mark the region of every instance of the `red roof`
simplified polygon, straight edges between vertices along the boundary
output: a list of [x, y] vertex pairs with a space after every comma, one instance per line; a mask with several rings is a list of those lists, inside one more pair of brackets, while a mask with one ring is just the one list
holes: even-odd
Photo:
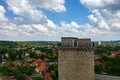
[[116, 52], [113, 52], [111, 53], [117, 55], [120, 54], [120, 51], [114, 51]]
[[26, 80], [33, 80], [31, 77], [26, 74], [23, 75], [26, 77]]
[[42, 65], [40, 64], [44, 63], [46, 62], [41, 59], [39, 59], [33, 62], [33, 64], [35, 64]]
[[55, 53], [53, 53], [52, 56], [57, 56], [57, 54]]
[[99, 64], [97, 65], [102, 64], [101, 62], [97, 61], [95, 61], [94, 64]]
[[113, 53], [109, 56], [107, 57], [112, 58], [113, 58], [117, 55], [120, 55], [120, 51], [114, 51], [116, 52], [111, 52]]
[[42, 66], [37, 67], [37, 69], [40, 73], [41, 72], [45, 71], [46, 67], [45, 65], [40, 65]]
[[34, 80], [29, 76], [28, 77], [27, 75], [26, 80]]
[[50, 74], [51, 73], [46, 73], [45, 78], [45, 80], [53, 80]]
[[6, 80], [18, 80], [14, 77], [7, 77]]

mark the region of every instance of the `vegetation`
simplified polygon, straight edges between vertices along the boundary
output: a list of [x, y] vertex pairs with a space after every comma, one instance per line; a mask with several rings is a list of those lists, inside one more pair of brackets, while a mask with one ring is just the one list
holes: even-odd
[[[41, 77], [43, 76], [47, 73], [50, 73], [51, 77], [55, 80], [57, 80], [58, 76], [57, 71], [58, 73], [57, 60], [58, 62], [57, 51], [55, 47], [55, 44], [57, 44], [57, 43], [53, 44], [51, 43], [50, 42], [48, 47], [46, 46], [40, 46], [39, 47], [38, 42], [34, 44], [34, 42], [18, 42], [4, 41], [6, 42], [2, 41], [0, 43], [0, 75], [3, 74], [1, 75], [9, 76], [13, 76], [18, 80], [26, 80], [26, 76], [24, 75], [30, 76], [34, 79], [32, 80], [44, 80], [44, 77]], [[32, 64], [35, 60], [40, 59], [41, 59], [44, 61], [46, 59], [44, 58], [49, 59], [45, 62], [49, 64], [48, 69], [44, 72], [42, 74], [42, 76], [37, 76], [32, 77], [32, 75], [40, 74], [35, 71], [36, 67], [39, 67]], [[57, 55], [53, 56], [53, 54], [54, 53]], [[38, 54], [40, 53], [45, 53], [43, 54]], [[51, 46], [49, 45], [52, 44]], [[38, 51], [39, 53], [36, 52]], [[27, 54], [29, 55], [26, 55]], [[28, 61], [29, 60], [31, 61]]]
[[95, 54], [100, 56], [99, 60], [98, 58], [97, 61], [98, 62], [102, 64], [95, 64], [95, 73], [100, 74], [105, 74], [109, 75], [120, 76], [120, 56], [118, 55], [115, 56], [111, 58], [112, 57], [108, 57], [111, 56], [112, 52], [119, 51], [120, 51], [120, 45], [103, 45], [105, 46], [101, 45], [103, 46], [98, 46], [95, 51]]
[[[35, 71], [36, 67], [37, 66], [26, 66], [25, 63], [29, 63], [27, 64], [32, 65], [33, 61], [34, 61], [38, 59], [42, 59], [43, 61], [47, 58], [46, 63], [49, 63], [49, 67], [47, 68], [45, 72], [41, 73], [44, 75], [42, 76], [45, 76], [45, 73], [50, 73], [51, 77], [54, 79], [52, 80], [58, 80], [58, 66], [57, 61], [58, 63], [57, 49], [55, 47], [56, 43], [58, 46], [61, 45], [59, 42], [42, 42], [44, 43], [37, 41], [39, 42], [30, 41], [32, 42], [20, 42], [4, 41], [0, 41], [0, 74], [9, 76], [13, 76], [19, 80], [25, 80], [25, 75], [30, 76], [31, 76], [35, 74], [40, 74]], [[100, 64], [95, 64], [95, 73], [100, 74], [112, 75], [116, 76], [120, 76], [120, 56], [118, 55], [113, 58], [108, 57], [113, 53], [111, 52], [119, 51], [120, 49], [120, 45], [116, 45], [106, 44], [105, 45], [97, 46], [94, 52], [96, 54], [94, 55], [99, 55], [99, 58], [94, 61], [100, 62], [98, 63]], [[33, 79], [34, 80], [44, 80], [44, 77], [38, 76], [34, 76]], [[39, 52], [44, 53], [46, 54], [37, 54], [37, 51], [41, 51]], [[27, 53], [30, 55], [26, 56], [26, 54]], [[32, 61], [27, 61], [30, 59]], [[14, 62], [19, 61], [16, 63]], [[41, 45], [42, 43], [42, 47]], [[43, 46], [44, 45], [46, 46]]]

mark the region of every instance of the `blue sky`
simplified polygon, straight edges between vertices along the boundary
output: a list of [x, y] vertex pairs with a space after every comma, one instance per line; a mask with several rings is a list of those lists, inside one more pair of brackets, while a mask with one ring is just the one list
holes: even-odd
[[10, 40], [19, 41], [30, 40], [28, 41], [37, 40], [60, 40], [61, 37], [75, 37], [84, 38], [88, 37], [92, 39], [93, 40], [119, 40], [120, 38], [119, 34], [120, 32], [120, 6], [120, 1], [118, 0], [70, 0], [22, 0], [0, 0], [0, 19], [1, 17], [0, 24], [0, 40]]
[[60, 24], [60, 21], [64, 21], [70, 23], [72, 21], [74, 21], [78, 23], [83, 24], [87, 22], [88, 22], [87, 14], [88, 16], [89, 14], [90, 13], [88, 9], [79, 2], [79, 0], [66, 0], [65, 5], [67, 11], [62, 13], [51, 12], [47, 10], [44, 11], [44, 12], [48, 17], [50, 19], [55, 22], [55, 23]]

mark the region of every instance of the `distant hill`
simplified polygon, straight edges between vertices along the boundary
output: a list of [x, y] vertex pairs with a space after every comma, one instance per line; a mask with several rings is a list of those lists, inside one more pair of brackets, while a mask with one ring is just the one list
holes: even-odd
[[[114, 41], [101, 41], [102, 44], [120, 44], [120, 40], [116, 40]], [[93, 41], [91, 42], [97, 43], [100, 41]]]
[[14, 47], [18, 45], [16, 42], [12, 41], [0, 41], [0, 46], [10, 47]]
[[56, 45], [60, 42], [58, 41], [26, 41], [26, 42], [34, 44], [43, 45]]
[[29, 45], [33, 46], [31, 45], [57, 45], [61, 42], [57, 41], [0, 41], [0, 46], [11, 47], [15, 47], [19, 45], [20, 46], [24, 46]]

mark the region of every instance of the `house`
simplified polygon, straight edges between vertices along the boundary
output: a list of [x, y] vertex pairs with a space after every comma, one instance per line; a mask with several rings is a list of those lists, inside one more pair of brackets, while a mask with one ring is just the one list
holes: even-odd
[[28, 52], [25, 52], [23, 53], [27, 58], [30, 54]]
[[48, 58], [44, 58], [45, 63], [46, 62], [50, 60]]
[[38, 59], [32, 63], [33, 65], [37, 66], [42, 64], [43, 63], [47, 63], [41, 59]]
[[45, 64], [44, 64], [40, 66], [35, 69], [35, 71], [41, 74], [41, 73], [45, 71], [47, 67], [46, 66]]
[[31, 77], [25, 74], [26, 80], [33, 80]]
[[54, 57], [58, 55], [56, 53], [52, 53], [53, 58]]
[[31, 64], [27, 62], [26, 62], [22, 65], [29, 67], [31, 66]]
[[21, 65], [21, 62], [19, 60], [15, 60], [13, 63], [15, 67], [15, 68], [19, 65]]
[[9, 56], [9, 53], [5, 53], [5, 55], [8, 59]]
[[97, 54], [94, 55], [94, 60], [96, 61], [100, 59], [101, 57], [101, 55]]
[[115, 56], [120, 55], [120, 50], [118, 51], [112, 52], [110, 56], [107, 57], [111, 58], [114, 58]]
[[27, 78], [26, 76], [26, 80], [34, 80], [32, 78], [28, 76]]
[[50, 74], [51, 73], [46, 73], [45, 78], [45, 80], [53, 80]]
[[99, 61], [95, 61], [94, 64], [101, 65], [102, 65], [102, 62]]
[[46, 53], [41, 51], [42, 50], [36, 50], [36, 54], [41, 55], [46, 55]]
[[6, 77], [6, 80], [18, 80], [14, 77], [16, 76], [12, 76], [10, 77]]

